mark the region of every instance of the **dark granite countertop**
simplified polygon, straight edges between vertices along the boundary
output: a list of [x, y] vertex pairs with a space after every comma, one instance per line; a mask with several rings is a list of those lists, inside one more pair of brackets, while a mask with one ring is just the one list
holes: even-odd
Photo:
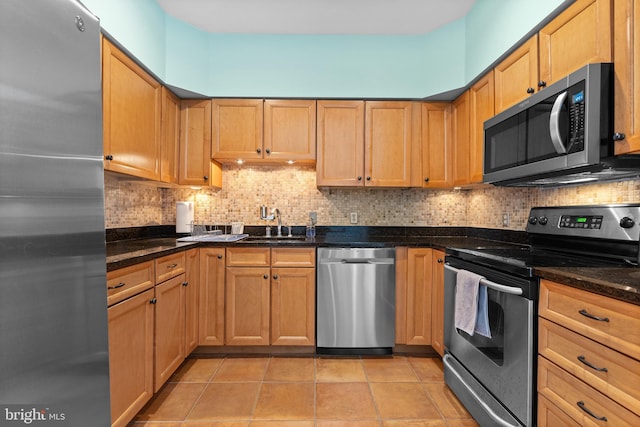
[[596, 268], [574, 267], [553, 268], [549, 267], [534, 268], [534, 274], [539, 277], [599, 294], [635, 304], [640, 306], [640, 268]]

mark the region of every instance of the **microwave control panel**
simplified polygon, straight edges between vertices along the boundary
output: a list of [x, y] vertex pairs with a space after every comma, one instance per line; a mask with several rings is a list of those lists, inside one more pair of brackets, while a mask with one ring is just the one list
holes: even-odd
[[569, 152], [584, 151], [585, 126], [585, 85], [584, 80], [569, 88], [568, 106], [569, 122], [569, 140], [568, 142]]

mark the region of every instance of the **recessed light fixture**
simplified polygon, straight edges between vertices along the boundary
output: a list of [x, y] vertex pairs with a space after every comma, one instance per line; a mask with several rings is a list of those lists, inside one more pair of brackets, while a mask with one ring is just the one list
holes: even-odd
[[200, 186], [191, 186], [189, 187], [193, 190], [199, 190], [203, 188]]
[[295, 163], [295, 161], [293, 160], [288, 160], [287, 163], [288, 164], [290, 165]]
[[237, 165], [238, 164], [240, 165], [244, 163], [243, 159], [238, 159], [237, 161]]

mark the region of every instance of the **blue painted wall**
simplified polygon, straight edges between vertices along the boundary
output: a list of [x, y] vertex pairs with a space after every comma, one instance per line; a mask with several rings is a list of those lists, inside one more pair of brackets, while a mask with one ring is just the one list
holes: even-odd
[[83, 0], [84, 4], [100, 17], [103, 28], [166, 83], [208, 96], [225, 97], [392, 98], [422, 98], [456, 89], [466, 85], [565, 0], [478, 0], [466, 17], [427, 34], [414, 36], [376, 36], [209, 34], [165, 14], [154, 0]]

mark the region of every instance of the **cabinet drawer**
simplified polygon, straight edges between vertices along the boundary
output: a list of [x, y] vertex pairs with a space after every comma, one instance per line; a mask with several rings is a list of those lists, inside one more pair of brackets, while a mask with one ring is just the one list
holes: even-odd
[[640, 384], [640, 362], [571, 331], [554, 323], [541, 318], [539, 325], [539, 353], [559, 366], [627, 408], [640, 416], [640, 390], [637, 385]]
[[600, 295], [545, 280], [541, 280], [539, 311], [540, 316], [559, 324], [628, 355], [636, 359], [640, 359], [640, 306], [613, 299]]
[[272, 259], [272, 267], [315, 267], [316, 263], [316, 253], [315, 248], [274, 248], [271, 253]]
[[538, 393], [538, 418], [537, 423], [538, 427], [580, 427], [580, 425], [542, 395]]
[[270, 266], [270, 248], [227, 248], [227, 266], [232, 266], [236, 267], [241, 266]]
[[155, 260], [156, 264], [156, 283], [158, 284], [184, 273], [185, 273], [185, 252], [179, 252], [174, 254], [161, 257]]
[[[563, 411], [582, 426], [612, 426], [621, 427], [626, 426], [631, 427], [640, 425], [640, 417], [595, 390], [562, 369], [540, 356], [538, 360], [538, 392], [555, 404]], [[596, 417], [606, 417], [607, 422], [597, 420]]]
[[112, 271], [107, 272], [107, 299], [108, 307], [112, 305], [134, 295], [151, 288], [154, 286], [154, 265], [152, 261], [142, 263]]

